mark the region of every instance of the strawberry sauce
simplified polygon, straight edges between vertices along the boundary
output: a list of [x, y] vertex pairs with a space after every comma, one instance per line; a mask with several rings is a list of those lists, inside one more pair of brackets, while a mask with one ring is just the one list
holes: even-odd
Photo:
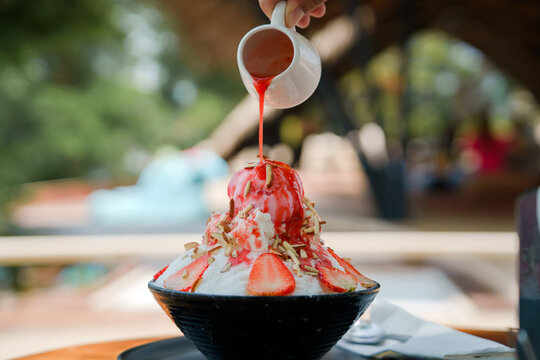
[[235, 266], [241, 263], [247, 263], [249, 264], [251, 262], [249, 258], [247, 256], [249, 255], [250, 251], [251, 250], [246, 249], [242, 249], [242, 251], [240, 251], [236, 257], [230, 257], [229, 260], [230, 264], [231, 262], [231, 266]]
[[[235, 213], [233, 217], [240, 211], [250, 205], [258, 209], [262, 212], [270, 214], [276, 228], [280, 226], [285, 222], [292, 221], [297, 224], [301, 225], [300, 219], [304, 217], [303, 202], [304, 191], [302, 183], [297, 173], [286, 164], [280, 162], [263, 159], [262, 163], [237, 171], [230, 180], [227, 191], [229, 198], [234, 200], [235, 208]], [[269, 187], [267, 185], [267, 168], [270, 167], [272, 179]], [[246, 194], [246, 189], [250, 183], [248, 192]]]
[[259, 100], [259, 134], [258, 138], [259, 144], [259, 158], [262, 165], [263, 159], [263, 123], [264, 101], [266, 91], [272, 80], [276, 76], [271, 76], [259, 78], [259, 77], [252, 76], [254, 86], [258, 94]]

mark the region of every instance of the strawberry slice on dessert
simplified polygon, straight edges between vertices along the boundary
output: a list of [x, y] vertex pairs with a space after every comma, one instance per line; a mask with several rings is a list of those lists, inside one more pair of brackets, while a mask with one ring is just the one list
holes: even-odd
[[178, 271], [169, 277], [164, 281], [164, 287], [170, 289], [181, 291], [189, 291], [194, 292], [196, 287], [204, 272], [209, 266], [208, 259], [211, 255], [207, 254], [200, 257], [188, 265]]
[[372, 288], [376, 283], [372, 280], [368, 278], [363, 275], [357, 270], [356, 270], [352, 264], [338, 256], [331, 248], [328, 248], [328, 252], [332, 255], [345, 270], [349, 274], [355, 277], [358, 282], [365, 288]]
[[319, 272], [319, 280], [323, 288], [326, 288], [332, 292], [340, 293], [353, 291], [356, 289], [357, 283], [356, 278], [352, 275], [337, 269], [320, 265], [317, 268]]
[[167, 270], [168, 266], [168, 265], [166, 266], [160, 270], [155, 274], [153, 275], [153, 279], [156, 280]]
[[291, 294], [295, 289], [296, 284], [293, 275], [278, 256], [270, 253], [266, 253], [261, 255], [256, 259], [249, 276], [247, 287], [247, 294], [261, 296], [278, 296]]

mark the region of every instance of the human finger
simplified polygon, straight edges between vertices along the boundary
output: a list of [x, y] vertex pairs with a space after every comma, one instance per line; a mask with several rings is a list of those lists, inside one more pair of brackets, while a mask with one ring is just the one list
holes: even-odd
[[[286, 25], [290, 27], [296, 25], [304, 16], [317, 8], [324, 3], [324, 0], [288, 0], [286, 10]], [[303, 23], [304, 23], [308, 20], [304, 20]]]
[[316, 9], [310, 12], [311, 17], [320, 18], [324, 16], [326, 12], [326, 7], [324, 3], [320, 5]]
[[259, 0], [259, 3], [260, 7], [268, 18], [271, 19], [272, 13], [275, 6], [279, 0]]
[[308, 26], [309, 26], [311, 18], [310, 14], [306, 14], [297, 22], [297, 26], [301, 28], [305, 28]]

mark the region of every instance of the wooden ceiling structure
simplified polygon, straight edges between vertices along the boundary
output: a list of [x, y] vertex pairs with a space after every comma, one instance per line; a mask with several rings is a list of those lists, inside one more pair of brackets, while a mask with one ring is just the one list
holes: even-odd
[[[371, 54], [374, 55], [393, 44], [405, 42], [409, 37], [422, 30], [437, 29], [444, 31], [480, 49], [495, 64], [527, 88], [540, 100], [540, 3], [536, 0], [327, 0], [327, 15], [320, 19], [314, 19], [308, 30], [299, 30], [309, 37], [337, 17], [344, 14], [360, 14], [358, 20], [361, 27], [369, 30]], [[259, 8], [256, 0], [162, 0], [165, 10], [178, 20], [179, 31], [189, 47], [197, 63], [203, 66], [223, 66], [236, 68], [236, 48], [243, 35], [252, 28], [267, 21]], [[342, 73], [359, 64], [346, 55], [337, 64], [333, 72]], [[359, 8], [370, 9], [372, 16], [366, 17], [366, 12], [357, 12]]]

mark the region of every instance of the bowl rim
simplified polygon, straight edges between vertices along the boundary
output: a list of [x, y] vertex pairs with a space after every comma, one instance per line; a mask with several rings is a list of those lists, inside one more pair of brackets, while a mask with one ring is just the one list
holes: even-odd
[[187, 292], [163, 288], [155, 284], [155, 280], [148, 281], [148, 287], [151, 292], [172, 296], [182, 296], [203, 299], [212, 299], [217, 297], [223, 300], [238, 300], [257, 299], [247, 301], [257, 301], [261, 300], [268, 301], [288, 301], [286, 299], [296, 299], [294, 300], [304, 299], [323, 298], [328, 299], [338, 297], [353, 296], [375, 294], [379, 292], [381, 285], [375, 280], [375, 286], [371, 288], [348, 292], [340, 293], [315, 294], [311, 295], [297, 295], [275, 296], [262, 296], [240, 295], [228, 295], [205, 293], [197, 293]]

